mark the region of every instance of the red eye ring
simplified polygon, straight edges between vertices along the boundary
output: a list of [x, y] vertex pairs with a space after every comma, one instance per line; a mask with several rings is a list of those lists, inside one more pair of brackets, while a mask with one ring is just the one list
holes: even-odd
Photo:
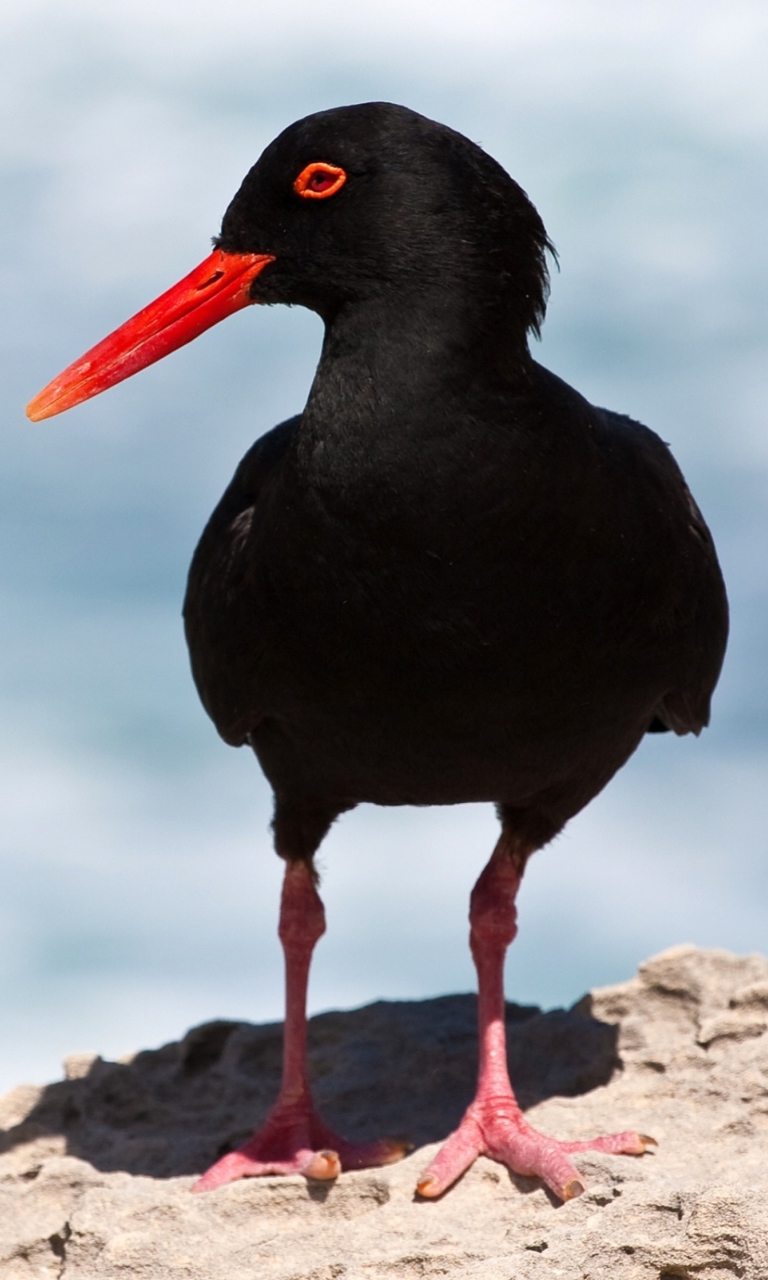
[[337, 193], [347, 180], [347, 174], [343, 169], [337, 166], [322, 162], [313, 162], [306, 166], [294, 181], [293, 189], [296, 194], [304, 198], [317, 199], [327, 198]]

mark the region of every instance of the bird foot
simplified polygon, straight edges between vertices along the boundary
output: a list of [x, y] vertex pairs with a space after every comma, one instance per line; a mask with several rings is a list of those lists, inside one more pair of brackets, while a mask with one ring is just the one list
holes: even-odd
[[571, 1153], [594, 1150], [617, 1154], [640, 1155], [657, 1144], [653, 1138], [630, 1131], [583, 1141], [559, 1141], [540, 1134], [525, 1121], [511, 1093], [507, 1096], [475, 1099], [466, 1112], [458, 1128], [448, 1139], [419, 1179], [417, 1190], [422, 1197], [435, 1198], [442, 1194], [474, 1161], [478, 1155], [485, 1155], [504, 1164], [518, 1175], [539, 1176], [561, 1200], [570, 1200], [586, 1191], [585, 1181], [567, 1157]]
[[411, 1144], [393, 1139], [383, 1139], [363, 1144], [352, 1143], [335, 1134], [319, 1117], [310, 1101], [284, 1102], [278, 1100], [264, 1123], [242, 1147], [225, 1155], [206, 1171], [191, 1189], [195, 1192], [208, 1191], [241, 1178], [277, 1174], [302, 1174], [311, 1180], [334, 1180], [343, 1171], [385, 1165], [401, 1159], [411, 1148]]

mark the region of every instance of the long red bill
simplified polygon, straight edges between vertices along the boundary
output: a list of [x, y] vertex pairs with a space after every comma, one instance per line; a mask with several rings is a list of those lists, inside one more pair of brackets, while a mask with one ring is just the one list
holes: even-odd
[[217, 249], [187, 276], [105, 338], [51, 381], [27, 406], [26, 415], [33, 421], [39, 421], [62, 412], [105, 390], [189, 342], [217, 322], [254, 301], [249, 295], [251, 283], [264, 267], [275, 259], [270, 255], [226, 253]]

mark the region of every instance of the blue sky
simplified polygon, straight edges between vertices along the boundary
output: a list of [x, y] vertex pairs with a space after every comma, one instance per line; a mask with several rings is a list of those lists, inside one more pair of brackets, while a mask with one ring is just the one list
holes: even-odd
[[[216, 1016], [279, 1017], [282, 977], [275, 933], [280, 867], [269, 846], [269, 793], [252, 759], [219, 743], [191, 685], [178, 615], [195, 538], [241, 455], [256, 436], [303, 405], [320, 345], [320, 321], [301, 310], [249, 308], [144, 374], [62, 417], [32, 427], [22, 406], [53, 374], [200, 260], [241, 177], [276, 131], [313, 109], [378, 98], [402, 102], [465, 132], [499, 158], [535, 200], [561, 256], [538, 358], [595, 401], [640, 417], [671, 443], [717, 537], [733, 603], [733, 638], [710, 729], [699, 741], [654, 738], [554, 846], [535, 858], [521, 896], [520, 933], [508, 960], [509, 997], [551, 1003], [575, 1000], [588, 986], [623, 979], [647, 953], [678, 941], [768, 951], [768, 684], [765, 659], [768, 432], [766, 428], [768, 16], [763, 3], [599, 0], [347, 3], [136, 0], [7, 0], [0, 23], [2, 344], [0, 731], [0, 1087], [55, 1076], [63, 1053], [90, 1048], [111, 1055], [180, 1035], [190, 1023]], [[321, 852], [330, 930], [318, 949], [310, 996], [313, 1009], [473, 987], [466, 937], [467, 894], [496, 837], [492, 811], [472, 808], [428, 811], [360, 809], [337, 825]]]

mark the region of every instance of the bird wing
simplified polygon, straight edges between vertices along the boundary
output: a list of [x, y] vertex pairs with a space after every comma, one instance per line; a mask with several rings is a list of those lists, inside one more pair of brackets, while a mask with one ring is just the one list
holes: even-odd
[[678, 678], [658, 702], [647, 732], [699, 733], [709, 723], [711, 698], [721, 669], [728, 633], [727, 597], [711, 533], [668, 446], [654, 432], [626, 416], [603, 409], [599, 411], [615, 433], [622, 435], [642, 466], [657, 499], [648, 506], [655, 511], [658, 524], [666, 523], [669, 548], [673, 548], [676, 556], [658, 562], [667, 587], [658, 594], [664, 605], [652, 621], [653, 630], [668, 635], [676, 650]]
[[183, 613], [193, 675], [201, 699], [224, 741], [241, 746], [260, 719], [259, 672], [264, 656], [263, 625], [265, 593], [259, 589], [259, 557], [254, 552], [254, 530], [269, 487], [276, 478], [299, 423], [298, 415], [274, 428], [259, 439], [241, 461], [232, 480], [206, 526], [191, 562]]

